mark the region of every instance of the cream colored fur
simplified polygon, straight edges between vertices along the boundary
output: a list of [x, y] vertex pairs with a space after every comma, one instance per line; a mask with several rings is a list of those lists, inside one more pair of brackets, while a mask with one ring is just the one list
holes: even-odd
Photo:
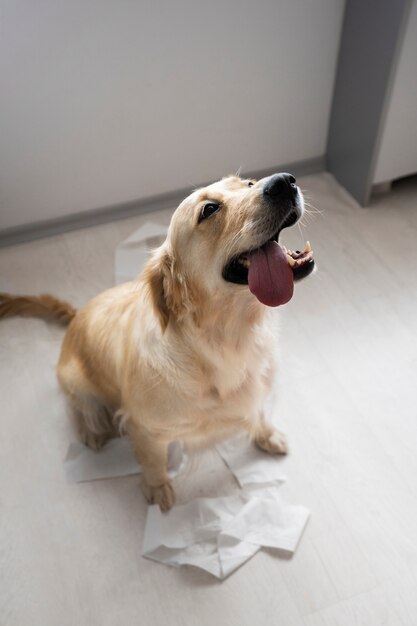
[[[172, 440], [181, 439], [189, 446], [207, 446], [238, 431], [245, 431], [266, 451], [285, 454], [286, 446], [283, 436], [266, 422], [263, 412], [264, 399], [270, 388], [274, 373], [273, 348], [274, 341], [268, 330], [267, 310], [250, 292], [247, 286], [228, 283], [222, 277], [223, 267], [232, 256], [252, 247], [262, 234], [265, 212], [262, 197], [262, 181], [253, 184], [236, 177], [230, 177], [190, 195], [174, 213], [166, 241], [152, 256], [144, 270], [134, 281], [108, 290], [93, 299], [73, 317], [64, 339], [57, 370], [59, 382], [67, 397], [81, 440], [97, 449], [110, 438], [118, 435], [121, 423], [144, 469], [143, 486], [146, 497], [166, 511], [174, 503], [174, 490], [167, 474], [167, 447]], [[199, 223], [201, 209], [207, 201], [217, 201], [222, 205], [217, 214]]]

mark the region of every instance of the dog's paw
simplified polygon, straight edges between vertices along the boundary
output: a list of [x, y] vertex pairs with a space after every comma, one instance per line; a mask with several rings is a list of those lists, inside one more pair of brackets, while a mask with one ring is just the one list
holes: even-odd
[[150, 486], [144, 482], [142, 484], [142, 489], [146, 498], [150, 504], [158, 504], [162, 511], [167, 511], [172, 508], [175, 501], [175, 492], [171, 481], [168, 481], [156, 487]]
[[111, 437], [109, 434], [98, 434], [87, 431], [82, 434], [80, 438], [82, 443], [93, 450], [98, 451], [108, 442]]
[[278, 430], [274, 430], [266, 436], [257, 437], [255, 440], [256, 445], [261, 449], [271, 454], [287, 454], [288, 450], [287, 442], [285, 436]]

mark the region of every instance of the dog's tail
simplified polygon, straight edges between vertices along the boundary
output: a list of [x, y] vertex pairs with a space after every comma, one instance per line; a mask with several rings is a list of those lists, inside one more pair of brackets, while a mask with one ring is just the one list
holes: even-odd
[[16, 316], [32, 317], [36, 317], [51, 321], [55, 321], [64, 325], [69, 324], [76, 314], [76, 310], [69, 303], [60, 300], [48, 294], [43, 294], [39, 296], [17, 296], [5, 293], [0, 293], [0, 318]]

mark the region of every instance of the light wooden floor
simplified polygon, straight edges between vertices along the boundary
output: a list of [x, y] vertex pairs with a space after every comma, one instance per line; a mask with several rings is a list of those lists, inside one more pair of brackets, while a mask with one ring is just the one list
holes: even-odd
[[[263, 551], [221, 584], [203, 572], [187, 569], [175, 570], [140, 557], [146, 509], [137, 476], [78, 485], [65, 483], [62, 464], [71, 434], [53, 372], [63, 331], [39, 321], [15, 319], [0, 323], [0, 623], [9, 626], [79, 626], [86, 625], [197, 626], [272, 625], [285, 626], [417, 626], [417, 185], [410, 184], [376, 200], [368, 210], [359, 209], [326, 173], [302, 179], [302, 186], [323, 215], [314, 217], [301, 235], [296, 229], [281, 240], [292, 247], [310, 238], [321, 270], [297, 288], [292, 302], [281, 310], [281, 358], [280, 413], [292, 450], [287, 462], [288, 483], [282, 489], [288, 500], [308, 506], [313, 514], [295, 557], [285, 560], [272, 551]], [[114, 246], [142, 222], [139, 217], [0, 251], [0, 287], [16, 292], [52, 292], [78, 305], [113, 283]], [[180, 502], [198, 493], [213, 494], [233, 483], [226, 469], [208, 452], [178, 488]]]

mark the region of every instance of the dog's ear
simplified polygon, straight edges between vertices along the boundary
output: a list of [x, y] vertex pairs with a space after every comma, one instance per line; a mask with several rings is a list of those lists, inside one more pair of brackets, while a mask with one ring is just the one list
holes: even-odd
[[143, 276], [144, 282], [148, 289], [151, 304], [157, 317], [160, 322], [162, 330], [165, 331], [169, 320], [169, 312], [164, 290], [164, 278], [168, 268], [168, 254], [160, 249], [158, 249], [153, 254], [147, 263], [144, 269]]
[[188, 297], [188, 293], [185, 279], [179, 271], [175, 260], [171, 252], [160, 247], [153, 255], [146, 265], [144, 271], [144, 280], [148, 287], [152, 306], [160, 322], [162, 330], [165, 331], [168, 324], [170, 315], [175, 315], [178, 319], [182, 316], [187, 308]]

